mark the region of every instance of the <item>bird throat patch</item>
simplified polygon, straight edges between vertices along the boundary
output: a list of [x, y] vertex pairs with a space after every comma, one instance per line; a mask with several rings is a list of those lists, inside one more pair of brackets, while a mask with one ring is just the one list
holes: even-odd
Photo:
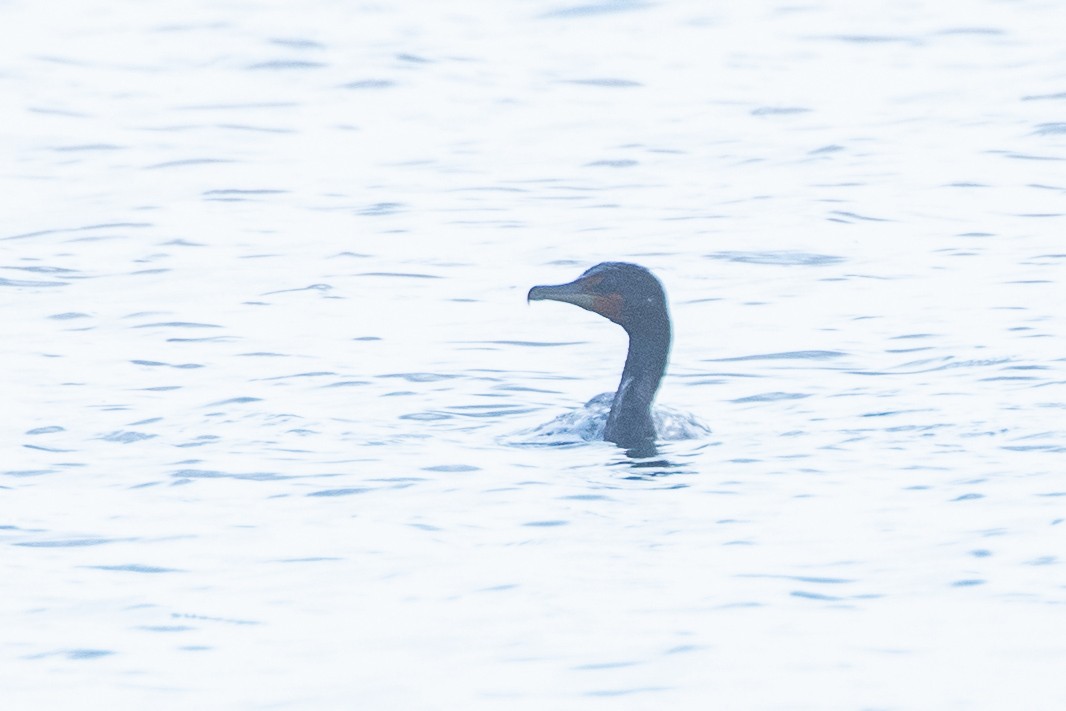
[[622, 315], [622, 310], [624, 303], [624, 298], [622, 294], [616, 293], [602, 295], [598, 295], [594, 298], [592, 310], [616, 323], [620, 323]]

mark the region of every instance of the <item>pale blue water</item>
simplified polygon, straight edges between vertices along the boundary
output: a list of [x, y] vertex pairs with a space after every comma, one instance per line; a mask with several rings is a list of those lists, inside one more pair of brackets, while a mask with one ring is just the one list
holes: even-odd
[[[1066, 242], [1066, 8], [1051, 2], [737, 4], [608, 2], [581, 6], [547, 2], [347, 4], [0, 4], [5, 159], [0, 257], [5, 451], [0, 470], [0, 694], [4, 708], [399, 708], [1061, 709], [1066, 702], [1066, 411]], [[530, 285], [562, 282], [603, 259], [636, 261], [656, 271], [670, 295], [676, 343], [659, 402], [708, 423], [709, 436], [665, 443], [654, 461], [633, 460], [606, 443], [524, 447], [523, 434], [615, 387], [626, 347], [619, 328], [576, 308], [525, 305]]]

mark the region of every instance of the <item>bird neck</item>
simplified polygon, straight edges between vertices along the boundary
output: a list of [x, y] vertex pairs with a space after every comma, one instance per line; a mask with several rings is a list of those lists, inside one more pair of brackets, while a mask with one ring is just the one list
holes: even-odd
[[629, 334], [629, 344], [625, 366], [608, 418], [604, 438], [624, 447], [631, 447], [654, 440], [656, 436], [651, 408], [667, 364], [671, 338], [669, 322], [665, 321]]

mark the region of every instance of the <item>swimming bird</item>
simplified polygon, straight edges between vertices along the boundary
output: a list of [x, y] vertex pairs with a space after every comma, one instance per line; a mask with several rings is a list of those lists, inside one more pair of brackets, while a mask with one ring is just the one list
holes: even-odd
[[664, 289], [658, 279], [647, 269], [636, 264], [621, 262], [604, 262], [590, 268], [574, 281], [565, 284], [535, 286], [529, 290], [527, 301], [550, 300], [570, 303], [602, 316], [623, 327], [629, 336], [628, 351], [619, 386], [614, 394], [602, 438], [626, 449], [654, 448], [656, 433], [652, 405], [666, 368], [671, 342], [671, 326]]

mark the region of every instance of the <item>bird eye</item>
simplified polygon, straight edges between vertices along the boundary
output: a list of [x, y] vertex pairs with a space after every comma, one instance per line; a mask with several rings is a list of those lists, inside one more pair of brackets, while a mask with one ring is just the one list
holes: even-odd
[[602, 293], [606, 291], [604, 281], [605, 283], [605, 278], [601, 275], [596, 275], [594, 276], [586, 277], [584, 280], [585, 289], [594, 293]]

